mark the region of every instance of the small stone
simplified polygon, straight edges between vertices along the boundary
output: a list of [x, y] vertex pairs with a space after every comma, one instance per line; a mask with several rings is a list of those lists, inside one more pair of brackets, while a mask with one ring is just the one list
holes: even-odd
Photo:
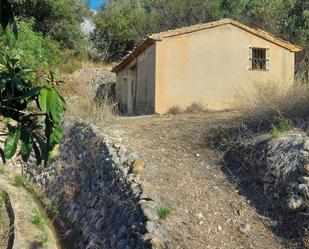
[[97, 231], [101, 231], [103, 229], [104, 225], [104, 218], [102, 217], [103, 218], [99, 218], [96, 223], [95, 226]]
[[309, 152], [305, 151], [302, 150], [300, 153], [301, 156], [304, 163], [304, 165], [309, 164]]
[[161, 242], [159, 238], [155, 237], [154, 236], [151, 240], [152, 248], [155, 249], [164, 249], [166, 248], [162, 242]]
[[304, 172], [307, 174], [309, 174], [309, 164], [306, 164], [304, 167]]
[[151, 234], [148, 233], [143, 236], [144, 245], [143, 249], [144, 247], [146, 248], [161, 249], [165, 249], [166, 247], [160, 240], [160, 239], [156, 237]]
[[119, 148], [117, 153], [120, 158], [124, 158], [126, 155], [126, 150], [123, 148]]
[[304, 184], [309, 185], [309, 177], [307, 176], [303, 176], [300, 180], [300, 182]]
[[134, 195], [139, 194], [141, 190], [140, 189], [139, 185], [138, 185], [134, 183], [132, 185], [131, 183], [131, 188], [133, 196]]
[[129, 165], [129, 166], [133, 164], [136, 159], [138, 159], [138, 155], [134, 154], [136, 153], [131, 153], [131, 154], [127, 156], [127, 160], [126, 161], [127, 165]]
[[121, 148], [121, 145], [118, 143], [116, 143], [112, 146], [117, 149]]
[[96, 246], [100, 245], [100, 240], [98, 236], [99, 235], [97, 235], [93, 233], [89, 236], [89, 244], [98, 245]]
[[218, 231], [222, 231], [223, 230], [222, 226], [218, 226]]
[[239, 231], [244, 234], [247, 234], [251, 229], [250, 225], [246, 224], [240, 224], [239, 227]]
[[309, 139], [306, 139], [305, 143], [304, 141], [303, 149], [304, 151], [308, 151], [309, 153]]
[[159, 219], [159, 216], [157, 210], [150, 207], [145, 207], [143, 210], [144, 214], [150, 222], [151, 221], [155, 221]]
[[304, 196], [308, 198], [309, 196], [309, 190], [307, 185], [305, 184], [299, 184], [298, 188], [300, 193]]
[[133, 164], [133, 173], [137, 176], [141, 176], [144, 170], [145, 163], [143, 162], [145, 161], [139, 160], [135, 160]]
[[197, 213], [196, 216], [197, 218], [201, 220], [201, 219], [205, 219], [204, 215], [202, 214], [204, 213], [199, 212], [201, 213]]
[[292, 196], [288, 199], [286, 200], [286, 204], [284, 205], [284, 209], [285, 208], [287, 212], [296, 212], [302, 209], [304, 205], [302, 204], [304, 204], [302, 199], [301, 198], [301, 197], [293, 195], [294, 196]]
[[154, 231], [154, 222], [148, 221], [147, 221], [146, 225], [146, 229], [148, 232], [149, 233], [153, 233]]
[[127, 227], [124, 225], [122, 225], [119, 230], [118, 234], [118, 238], [120, 239], [125, 237], [127, 234]]
[[117, 249], [125, 249], [127, 245], [127, 241], [124, 239], [120, 240], [117, 244]]

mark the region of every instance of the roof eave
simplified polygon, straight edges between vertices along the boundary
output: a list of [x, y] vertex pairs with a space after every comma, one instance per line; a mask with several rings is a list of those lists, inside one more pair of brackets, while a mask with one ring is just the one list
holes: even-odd
[[140, 54], [153, 44], [154, 42], [158, 40], [159, 39], [155, 39], [150, 36], [148, 36], [139, 46], [134, 49], [132, 53], [131, 53], [126, 57], [117, 65], [113, 68], [112, 67], [112, 72], [116, 73], [120, 71], [122, 69], [129, 63], [134, 59]]

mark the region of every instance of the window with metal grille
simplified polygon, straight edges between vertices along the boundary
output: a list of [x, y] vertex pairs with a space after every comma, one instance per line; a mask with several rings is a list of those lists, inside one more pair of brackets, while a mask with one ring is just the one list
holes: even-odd
[[265, 48], [252, 48], [252, 56], [251, 60], [252, 64], [251, 69], [254, 70], [267, 70], [267, 61], [268, 61], [266, 53], [267, 49]]

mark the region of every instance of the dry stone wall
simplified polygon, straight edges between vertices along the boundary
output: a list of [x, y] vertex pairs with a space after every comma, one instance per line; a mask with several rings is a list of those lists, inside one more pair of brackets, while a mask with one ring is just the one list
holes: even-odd
[[74, 248], [100, 248], [104, 249], [115, 248], [119, 249], [166, 248], [160, 239], [154, 236], [155, 232], [153, 222], [159, 219], [155, 202], [145, 196], [140, 186], [140, 169], [144, 165], [135, 153], [130, 153], [118, 143], [114, 142], [93, 125], [82, 123], [77, 124], [67, 120], [65, 123], [67, 135], [60, 151], [59, 158], [48, 168], [35, 167], [33, 162], [23, 168], [24, 174], [40, 186], [51, 200], [59, 207], [60, 213], [57, 221], [65, 234], [74, 242]]

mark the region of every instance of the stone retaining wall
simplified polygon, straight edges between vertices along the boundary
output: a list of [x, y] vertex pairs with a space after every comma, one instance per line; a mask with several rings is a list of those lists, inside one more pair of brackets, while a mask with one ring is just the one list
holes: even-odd
[[66, 127], [67, 135], [61, 148], [59, 158], [48, 168], [36, 167], [33, 162], [23, 168], [23, 172], [43, 189], [48, 197], [59, 207], [60, 213], [58, 221], [65, 234], [74, 241], [74, 247], [82, 249], [89, 248], [98, 248], [103, 249], [115, 248], [120, 249], [165, 248], [164, 244], [154, 236], [154, 227], [152, 222], [158, 219], [156, 203], [144, 195], [140, 186], [140, 176], [143, 166], [143, 161], [139, 160], [137, 155], [130, 153], [119, 144], [115, 143], [97, 128], [95, 126], [83, 123], [76, 124], [66, 121]]

